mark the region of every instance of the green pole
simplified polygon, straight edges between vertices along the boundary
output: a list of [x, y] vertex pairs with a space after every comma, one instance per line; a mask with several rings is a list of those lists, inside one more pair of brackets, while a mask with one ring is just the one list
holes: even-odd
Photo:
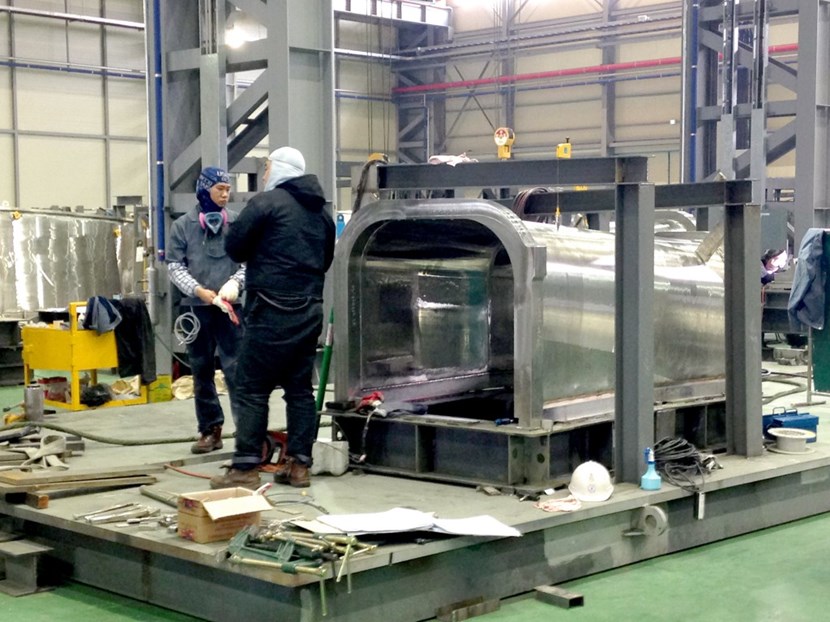
[[324, 345], [320, 371], [318, 389], [316, 399], [316, 408], [319, 413], [322, 409], [324, 401], [330, 367], [333, 346], [334, 310], [332, 308], [330, 313]]

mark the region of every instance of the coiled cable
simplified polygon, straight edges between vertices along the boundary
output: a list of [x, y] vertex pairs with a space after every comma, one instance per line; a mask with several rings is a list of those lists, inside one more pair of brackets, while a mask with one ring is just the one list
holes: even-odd
[[174, 323], [173, 332], [180, 345], [186, 345], [192, 343], [196, 338], [200, 329], [200, 321], [193, 312], [187, 312], [178, 316]]
[[705, 476], [709, 474], [714, 470], [722, 468], [713, 455], [702, 455], [694, 445], [681, 438], [670, 438], [666, 437], [658, 441], [654, 446], [655, 467], [668, 482], [689, 492], [699, 492], [705, 482]]

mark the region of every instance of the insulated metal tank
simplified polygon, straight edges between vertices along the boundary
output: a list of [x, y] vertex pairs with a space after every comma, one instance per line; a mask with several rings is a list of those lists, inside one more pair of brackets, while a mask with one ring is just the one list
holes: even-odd
[[25, 317], [43, 308], [66, 307], [69, 302], [85, 300], [94, 294], [110, 297], [119, 294], [134, 293], [135, 250], [136, 236], [132, 220], [112, 216], [51, 210], [23, 209], [1, 206], [0, 211], [0, 316]]
[[[384, 201], [365, 207], [352, 217], [337, 245], [335, 268], [335, 366], [337, 399], [353, 399], [374, 390], [384, 391], [386, 399], [432, 401], [502, 388], [514, 391], [516, 410], [533, 410], [533, 419], [550, 418], [559, 420], [596, 414], [609, 405], [615, 382], [614, 332], [615, 279], [613, 234], [523, 221], [498, 204], [477, 200], [434, 200], [430, 201]], [[655, 240], [655, 291], [654, 296], [655, 386], [667, 394], [686, 396], [691, 385], [720, 391], [725, 368], [724, 345], [723, 266], [719, 254], [704, 264], [695, 253], [696, 243], [685, 239]]]

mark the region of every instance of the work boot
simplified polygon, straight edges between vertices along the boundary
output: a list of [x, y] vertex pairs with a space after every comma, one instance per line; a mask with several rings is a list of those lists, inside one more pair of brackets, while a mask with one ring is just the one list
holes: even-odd
[[294, 457], [286, 457], [276, 465], [276, 468], [273, 472], [273, 479], [275, 483], [282, 484], [287, 484], [290, 476], [292, 466], [294, 462]]
[[211, 478], [209, 486], [213, 489], [240, 487], [247, 488], [251, 490], [256, 490], [260, 485], [260, 480], [259, 473], [256, 469], [244, 470], [229, 468], [224, 475], [217, 475]]
[[191, 452], [194, 454], [202, 454], [223, 448], [222, 433], [222, 426], [213, 426], [194, 443], [191, 447]]
[[310, 478], [309, 467], [297, 461], [292, 457], [287, 457], [283, 462], [278, 465], [277, 469], [274, 473], [274, 482], [281, 484], [288, 484], [294, 487], [308, 487], [310, 484]]
[[293, 487], [310, 487], [310, 474], [308, 466], [298, 462], [294, 462], [287, 482]]

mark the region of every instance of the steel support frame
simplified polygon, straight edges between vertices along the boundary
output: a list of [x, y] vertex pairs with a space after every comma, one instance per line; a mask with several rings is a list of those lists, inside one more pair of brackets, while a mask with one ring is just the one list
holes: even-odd
[[[154, 297], [156, 332], [164, 343], [156, 350], [159, 370], [169, 369], [173, 311], [164, 261], [164, 233], [174, 218], [195, 206], [195, 181], [201, 167], [218, 166], [252, 177], [258, 167], [248, 157], [267, 136], [270, 150], [289, 143], [304, 154], [308, 171], [317, 174], [327, 197], [335, 197], [334, 45], [332, 0], [309, 2], [302, 0], [179, 0], [175, 2], [145, 0], [148, 65], [154, 71], [154, 41], [159, 38], [162, 62], [160, 88], [148, 78], [148, 100], [150, 108], [151, 164], [155, 164], [157, 153], [163, 153], [163, 176], [152, 167], [151, 183], [154, 208], [152, 212], [158, 263], [157, 285], [151, 287]], [[268, 37], [231, 51], [225, 44], [226, 10], [235, 7], [268, 30]], [[262, 69], [260, 76], [233, 101], [227, 101], [228, 73]], [[234, 192], [230, 209], [239, 209], [248, 192]], [[160, 187], [164, 205], [156, 205]], [[162, 113], [156, 118], [157, 105]]]
[[[758, 182], [753, 200], [763, 208], [766, 203], [766, 166], [794, 149], [796, 153], [795, 179], [788, 183], [794, 190], [795, 201], [789, 204], [773, 202], [777, 208], [787, 207], [792, 213], [795, 250], [808, 227], [830, 225], [830, 189], [827, 182], [830, 172], [830, 76], [826, 60], [830, 54], [830, 6], [822, 0], [753, 0], [739, 3], [724, 3], [719, 0], [692, 0], [684, 12], [683, 148], [684, 180], [710, 179], [719, 172], [729, 178], [733, 171], [737, 179], [750, 177]], [[798, 19], [798, 69], [767, 56], [767, 28], [770, 21]], [[748, 102], [728, 101], [731, 63], [751, 70], [750, 98]], [[740, 153], [735, 151], [732, 131], [737, 118], [750, 118], [750, 149]], [[750, 26], [754, 27], [755, 41], [754, 46], [724, 44], [735, 39], [724, 30]], [[798, 95], [795, 100], [766, 101], [766, 83], [782, 86]], [[767, 118], [791, 117], [790, 122], [768, 133]], [[719, 71], [716, 54], [724, 54], [724, 64]], [[699, 228], [709, 228], [704, 214]], [[719, 123], [722, 131], [714, 130]]]
[[794, 220], [796, 249], [800, 248], [800, 242], [809, 227], [830, 227], [830, 147], [830, 71], [827, 66], [830, 55], [830, 4], [823, 0], [800, 0], [798, 25], [799, 45], [797, 89], [797, 111], [795, 123], [796, 159]]
[[749, 457], [760, 455], [763, 451], [761, 417], [761, 343], [762, 335], [761, 322], [762, 310], [761, 285], [758, 276], [757, 250], [760, 246], [760, 206], [727, 203], [724, 212], [724, 248], [725, 252], [724, 269], [725, 338], [727, 386], [726, 401], [727, 433], [727, 448], [730, 453]]
[[642, 473], [642, 450], [654, 443], [654, 334], [653, 325], [654, 275], [654, 186], [650, 184], [620, 184], [616, 189], [615, 214], [615, 362], [616, 366], [614, 446], [615, 481], [620, 482], [637, 483]]
[[[616, 211], [616, 308], [615, 331], [616, 378], [615, 405], [615, 476], [618, 481], [636, 483], [642, 473], [641, 451], [654, 441], [653, 332], [653, 244], [654, 208], [661, 207], [723, 206], [727, 218], [726, 257], [725, 291], [726, 383], [729, 451], [742, 455], [756, 455], [761, 445], [751, 440], [760, 438], [760, 394], [761, 329], [760, 284], [755, 271], [760, 234], [760, 210], [751, 204], [754, 183], [744, 181], [656, 186], [646, 183], [643, 157], [560, 160], [519, 160], [465, 164], [454, 167], [425, 165], [388, 165], [377, 168], [380, 191], [542, 185], [554, 183], [561, 186], [591, 184], [600, 187], [594, 190], [540, 194], [528, 201], [527, 214], [539, 214], [556, 207], [564, 211]], [[337, 280], [346, 279], [342, 272]]]

